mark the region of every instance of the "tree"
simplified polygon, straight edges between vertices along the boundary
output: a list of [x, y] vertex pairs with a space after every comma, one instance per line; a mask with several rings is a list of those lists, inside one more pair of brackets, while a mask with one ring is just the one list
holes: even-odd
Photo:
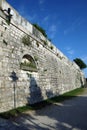
[[81, 69], [83, 69], [87, 67], [87, 66], [84, 62], [84, 61], [79, 58], [77, 58], [73, 60], [80, 68]]

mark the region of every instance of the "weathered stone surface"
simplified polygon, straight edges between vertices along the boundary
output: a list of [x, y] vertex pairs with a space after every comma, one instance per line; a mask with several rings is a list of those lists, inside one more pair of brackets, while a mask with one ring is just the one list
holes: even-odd
[[[9, 7], [13, 10], [14, 14], [11, 21], [10, 25], [9, 26], [6, 22], [6, 14], [0, 10], [0, 112], [6, 111], [15, 108], [13, 107], [17, 107], [25, 105], [28, 103], [32, 104], [38, 102], [47, 98], [54, 97], [52, 96], [58, 95], [70, 90], [81, 87], [84, 83], [84, 75], [76, 64], [71, 62], [65, 55], [61, 52], [49, 41], [39, 32], [34, 28], [34, 31], [32, 25], [18, 14], [5, 0], [2, 0], [2, 4], [0, 6], [5, 9], [8, 9]], [[36, 67], [31, 70], [27, 70], [28, 66], [24, 70], [22, 66], [21, 68], [21, 63], [26, 59], [29, 63], [31, 59], [32, 61]], [[31, 46], [25, 45], [22, 43], [22, 39], [24, 35], [28, 35], [30, 38], [31, 42]], [[48, 41], [48, 46], [44, 45], [44, 40]], [[53, 46], [53, 50], [49, 48], [51, 47], [49, 46]]]

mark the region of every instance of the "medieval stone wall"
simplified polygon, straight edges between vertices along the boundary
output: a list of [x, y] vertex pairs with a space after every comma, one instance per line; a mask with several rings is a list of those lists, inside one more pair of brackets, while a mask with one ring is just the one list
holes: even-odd
[[[80, 87], [84, 84], [84, 76], [83, 74], [77, 65], [73, 62], [69, 61], [69, 59], [60, 51], [49, 41], [37, 30], [27, 21], [18, 14], [5, 0], [1, 0], [0, 7], [1, 5], [0, 16], [0, 112], [6, 111], [14, 108], [17, 107], [25, 105], [28, 103], [30, 104], [42, 101], [43, 100], [63, 93]], [[10, 24], [7, 23], [7, 14], [2, 10], [10, 8], [13, 12], [13, 14], [12, 19]], [[32, 44], [26, 45], [23, 43], [23, 39], [24, 35], [29, 37], [29, 42]], [[33, 66], [28, 67], [30, 66], [27, 65], [33, 62]], [[23, 64], [25, 63], [26, 65]]]

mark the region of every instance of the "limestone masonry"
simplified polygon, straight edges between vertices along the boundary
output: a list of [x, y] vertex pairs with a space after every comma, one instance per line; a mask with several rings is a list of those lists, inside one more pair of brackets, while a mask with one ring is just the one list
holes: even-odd
[[69, 61], [69, 59], [59, 50], [48, 40], [31, 24], [22, 17], [20, 16], [18, 12], [14, 9], [4, 0], [0, 0], [0, 112], [2, 112], [7, 111], [16, 107], [23, 106], [27, 104], [32, 104], [54, 96], [59, 95], [65, 92], [81, 87], [84, 83], [84, 75], [77, 65], [73, 62]]

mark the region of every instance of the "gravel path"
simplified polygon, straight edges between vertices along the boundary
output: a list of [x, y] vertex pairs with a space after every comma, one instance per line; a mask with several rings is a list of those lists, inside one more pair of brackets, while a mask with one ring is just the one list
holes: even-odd
[[0, 130], [87, 130], [87, 88], [85, 88], [85, 92], [81, 95], [72, 99], [68, 100], [65, 101], [61, 103], [57, 103], [52, 105], [50, 105], [40, 110], [35, 111], [31, 111], [24, 113], [21, 117], [17, 118], [13, 121], [8, 120], [0, 119]]

